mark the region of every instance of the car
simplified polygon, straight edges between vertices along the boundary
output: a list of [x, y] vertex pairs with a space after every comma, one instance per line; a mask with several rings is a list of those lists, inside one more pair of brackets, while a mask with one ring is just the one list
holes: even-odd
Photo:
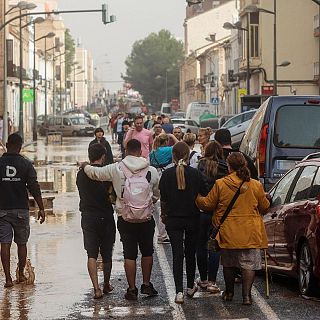
[[171, 121], [174, 127], [180, 127], [183, 133], [186, 133], [189, 129], [191, 132], [192, 133], [197, 134], [200, 126], [199, 125], [196, 121], [182, 118], [172, 118]]
[[236, 115], [228, 120], [223, 124], [221, 128], [225, 128], [229, 130], [231, 134], [231, 136], [232, 146], [235, 148], [239, 148], [242, 139], [249, 125], [252, 118], [255, 114], [256, 113], [256, 109], [252, 110], [250, 110]]
[[83, 117], [80, 117], [72, 115], [64, 115], [60, 116], [52, 116], [48, 117], [48, 123], [46, 127], [46, 132], [61, 132], [63, 136], [93, 136], [94, 134], [95, 127], [89, 124], [87, 120]]
[[319, 248], [320, 244], [320, 153], [298, 163], [279, 180], [271, 189], [269, 193], [272, 199], [270, 209], [264, 217], [264, 221], [268, 239], [268, 249], [267, 253], [269, 270], [273, 272], [295, 277], [298, 278], [299, 288], [302, 295], [308, 295], [317, 291], [320, 278], [320, 252]]
[[320, 128], [319, 124], [320, 114], [320, 96], [272, 96], [265, 101], [257, 111], [252, 119], [240, 145], [240, 151], [244, 153], [254, 161], [257, 168], [259, 177], [265, 188], [268, 191], [279, 178], [295, 165], [295, 162], [303, 159], [307, 155], [319, 151], [320, 147]]

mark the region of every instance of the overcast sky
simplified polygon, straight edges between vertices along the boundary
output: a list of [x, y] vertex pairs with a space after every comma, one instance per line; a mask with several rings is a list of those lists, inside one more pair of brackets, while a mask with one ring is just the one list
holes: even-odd
[[[107, 1], [99, 0], [58, 0], [59, 5], [59, 9], [70, 9], [74, 10], [89, 9], [97, 9], [101, 8], [102, 3], [107, 3], [109, 8], [109, 15], [113, 14], [116, 15], [117, 21], [107, 25], [103, 25], [102, 20], [101, 13], [75, 14], [67, 14], [63, 15], [66, 27], [70, 29], [72, 36], [76, 39], [80, 39], [82, 46], [92, 52], [94, 59], [94, 64], [98, 67], [97, 75], [105, 81], [121, 81], [120, 73], [125, 73], [125, 66], [124, 62], [126, 58], [131, 52], [132, 44], [137, 40], [143, 39], [152, 32], [157, 32], [163, 28], [167, 29], [176, 37], [183, 40], [183, 24], [185, 16], [185, 12], [186, 0], [111, 0]], [[121, 83], [108, 83], [103, 86], [109, 88], [112, 92], [120, 88]]]

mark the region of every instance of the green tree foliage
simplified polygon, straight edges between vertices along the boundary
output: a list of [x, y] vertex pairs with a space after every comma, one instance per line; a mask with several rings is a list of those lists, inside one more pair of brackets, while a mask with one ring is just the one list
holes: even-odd
[[69, 29], [66, 29], [65, 34], [65, 48], [66, 52], [65, 57], [65, 71], [67, 78], [70, 74], [72, 69], [72, 65], [74, 60], [75, 54], [75, 44], [74, 40], [71, 35]]
[[130, 55], [125, 61], [126, 67], [126, 76], [122, 76], [124, 80], [132, 84], [133, 88], [142, 94], [144, 102], [159, 106], [163, 102], [165, 102], [166, 92], [166, 81], [167, 83], [167, 97], [169, 102], [173, 98], [179, 97], [179, 64], [183, 57], [183, 43], [179, 41], [167, 30], [162, 30], [157, 34], [152, 32], [147, 38], [135, 42]]

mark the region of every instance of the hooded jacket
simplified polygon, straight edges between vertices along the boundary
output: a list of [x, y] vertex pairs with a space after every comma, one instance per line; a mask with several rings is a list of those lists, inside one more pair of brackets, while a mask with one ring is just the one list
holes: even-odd
[[[117, 196], [116, 205], [116, 211], [119, 217], [122, 215], [121, 210], [121, 201], [124, 187], [125, 183], [125, 176], [123, 172], [120, 167], [120, 163], [116, 163], [101, 167], [96, 167], [88, 165], [84, 168], [84, 171], [89, 178], [94, 180], [101, 181], [112, 181], [114, 189]], [[151, 178], [150, 182], [153, 192], [153, 204], [159, 199], [160, 193], [158, 188], [159, 180], [159, 175], [156, 169], [150, 166], [148, 162], [145, 158], [141, 157], [137, 157], [128, 155], [122, 160], [125, 165], [132, 173], [136, 173], [148, 167], [151, 174]]]
[[[230, 249], [241, 249], [258, 248], [262, 249], [268, 247], [268, 243], [262, 215], [266, 213], [270, 205], [266, 197], [262, 186], [260, 182], [250, 178], [250, 181], [243, 184], [240, 191], [240, 194], [228, 216], [222, 225], [216, 238], [221, 248]], [[229, 175], [216, 181], [215, 185], [206, 197], [197, 196], [196, 205], [203, 210], [209, 211], [213, 210], [214, 214], [212, 220], [213, 226], [217, 226], [220, 220], [240, 185], [242, 181], [234, 172]]]

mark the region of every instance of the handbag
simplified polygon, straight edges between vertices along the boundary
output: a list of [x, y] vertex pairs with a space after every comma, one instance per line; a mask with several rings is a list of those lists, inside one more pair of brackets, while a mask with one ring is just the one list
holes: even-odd
[[214, 227], [211, 233], [207, 244], [208, 250], [215, 252], [217, 252], [221, 250], [221, 249], [217, 240], [216, 241], [216, 237], [220, 230], [220, 228], [223, 223], [226, 219], [228, 215], [232, 209], [234, 205], [240, 194], [240, 191], [244, 181], [242, 181], [234, 196], [230, 202], [220, 221], [220, 223], [216, 226]]

